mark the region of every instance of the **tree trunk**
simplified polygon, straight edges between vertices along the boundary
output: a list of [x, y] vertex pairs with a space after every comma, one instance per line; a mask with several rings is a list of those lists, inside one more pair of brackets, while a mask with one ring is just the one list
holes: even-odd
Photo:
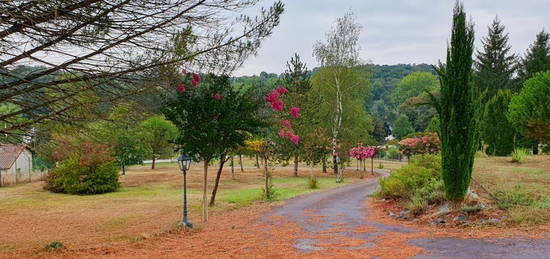
[[327, 173], [326, 161], [326, 157], [323, 157], [322, 162], [322, 171], [323, 173]]
[[298, 177], [298, 164], [299, 162], [298, 157], [299, 159], [298, 154], [295, 154], [294, 157], [294, 176], [297, 177]]
[[227, 160], [225, 154], [221, 154], [220, 157], [220, 162], [216, 177], [215, 184], [213, 188], [211, 199], [209, 205], [212, 206], [215, 204], [215, 200], [222, 172], [223, 168], [224, 165]]
[[362, 162], [363, 164], [363, 171], [366, 171], [366, 162], [363, 158]]
[[259, 160], [257, 152], [255, 155], [256, 162], [256, 166], [259, 170], [260, 167]]
[[374, 157], [372, 157], [371, 160], [371, 173], [374, 174]]
[[270, 194], [269, 177], [269, 172], [268, 168], [267, 157], [265, 157], [264, 160], [264, 166], [265, 184], [265, 198], [266, 200], [270, 199]]
[[156, 157], [154, 155], [152, 158], [152, 165], [151, 169], [154, 170], [155, 168]]
[[202, 207], [203, 205], [202, 218], [203, 222], [207, 222], [208, 220], [208, 214], [207, 187], [207, 180], [208, 170], [209, 160], [205, 160], [204, 162], [203, 171], [204, 169], [203, 177], [204, 175], [203, 182], [203, 202]]
[[357, 163], [357, 171], [359, 171], [360, 164], [360, 160], [358, 159], [356, 159]]
[[241, 172], [244, 172], [242, 158], [242, 154], [239, 154], [239, 160]]
[[121, 175], [125, 175], [125, 166], [126, 165], [122, 164], [122, 168], [123, 174]]
[[232, 180], [235, 180], [234, 164], [234, 156], [232, 155], [230, 159], [232, 160], [230, 161], [231, 167], [231, 174]]
[[341, 175], [339, 171], [338, 162], [338, 157], [335, 155], [333, 155], [333, 168], [334, 172], [336, 175], [337, 176], [336, 181], [338, 183], [342, 182]]

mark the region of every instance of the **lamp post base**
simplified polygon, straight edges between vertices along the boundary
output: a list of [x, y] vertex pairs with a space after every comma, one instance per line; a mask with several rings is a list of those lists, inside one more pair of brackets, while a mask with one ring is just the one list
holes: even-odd
[[193, 224], [186, 219], [183, 219], [181, 223], [181, 225], [188, 228], [192, 228], [193, 226]]

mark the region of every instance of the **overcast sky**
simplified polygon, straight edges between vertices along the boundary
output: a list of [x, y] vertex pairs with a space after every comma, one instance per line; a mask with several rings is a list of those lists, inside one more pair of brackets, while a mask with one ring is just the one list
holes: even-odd
[[[324, 41], [326, 33], [337, 18], [351, 10], [356, 14], [358, 22], [363, 26], [360, 41], [362, 59], [375, 64], [424, 63], [433, 64], [445, 58], [446, 43], [450, 35], [452, 9], [456, 0], [287, 0], [283, 0], [286, 6], [280, 24], [269, 39], [265, 40], [257, 56], [249, 58], [234, 75], [257, 75], [262, 71], [278, 73], [283, 72], [286, 62], [294, 53], [298, 53], [311, 69], [318, 65], [312, 54], [312, 46], [318, 40]], [[550, 0], [463, 0], [467, 15], [471, 17], [475, 24], [476, 46], [480, 47], [480, 39], [487, 34], [487, 27], [497, 14], [510, 36], [509, 42], [513, 52], [522, 54], [535, 39], [535, 35], [543, 29], [550, 32]], [[259, 5], [268, 6], [275, 0], [262, 0]]]

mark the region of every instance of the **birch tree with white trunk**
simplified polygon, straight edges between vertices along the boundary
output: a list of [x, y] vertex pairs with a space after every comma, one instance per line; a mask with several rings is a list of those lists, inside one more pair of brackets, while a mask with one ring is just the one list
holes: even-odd
[[342, 182], [342, 172], [338, 169], [339, 159], [337, 149], [339, 142], [339, 138], [342, 126], [343, 111], [342, 98], [342, 82], [345, 81], [343, 77], [346, 69], [352, 68], [361, 64], [359, 57], [360, 48], [358, 44], [360, 32], [362, 28], [361, 25], [356, 22], [356, 18], [354, 14], [350, 12], [345, 14], [343, 17], [337, 18], [336, 23], [326, 35], [326, 42], [317, 41], [314, 45], [314, 55], [320, 64], [322, 68], [330, 68], [332, 72], [332, 79], [330, 84], [335, 90], [335, 100], [334, 111], [331, 130], [331, 145], [332, 151], [334, 172], [336, 175], [336, 182]]

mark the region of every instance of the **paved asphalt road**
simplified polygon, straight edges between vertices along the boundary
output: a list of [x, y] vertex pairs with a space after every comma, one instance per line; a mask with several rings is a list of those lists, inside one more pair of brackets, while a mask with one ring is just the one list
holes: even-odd
[[[317, 233], [333, 228], [336, 224], [341, 227], [337, 233], [342, 236], [366, 240], [363, 244], [354, 247], [350, 247], [346, 249], [363, 249], [377, 245], [372, 240], [387, 231], [409, 233], [416, 230], [403, 227], [386, 225], [376, 222], [368, 222], [365, 218], [367, 212], [365, 208], [365, 200], [369, 194], [373, 192], [378, 184], [377, 179], [371, 180], [330, 190], [297, 197], [289, 201], [284, 205], [273, 210], [270, 214], [274, 216], [283, 216], [288, 220], [302, 227], [304, 231], [313, 236]], [[447, 238], [423, 238], [409, 240], [408, 244], [426, 249], [424, 253], [416, 256], [415, 258], [473, 258], [477, 259], [486, 258], [550, 258], [550, 239], [527, 240], [511, 239], [469, 239]], [[318, 241], [314, 238], [297, 239], [294, 246], [304, 252], [323, 250], [323, 247], [314, 245]], [[371, 226], [376, 227], [376, 232], [358, 233], [352, 230], [362, 226]], [[324, 219], [320, 222], [312, 221], [304, 211], [307, 211]], [[387, 174], [382, 170], [378, 170], [379, 174]]]

